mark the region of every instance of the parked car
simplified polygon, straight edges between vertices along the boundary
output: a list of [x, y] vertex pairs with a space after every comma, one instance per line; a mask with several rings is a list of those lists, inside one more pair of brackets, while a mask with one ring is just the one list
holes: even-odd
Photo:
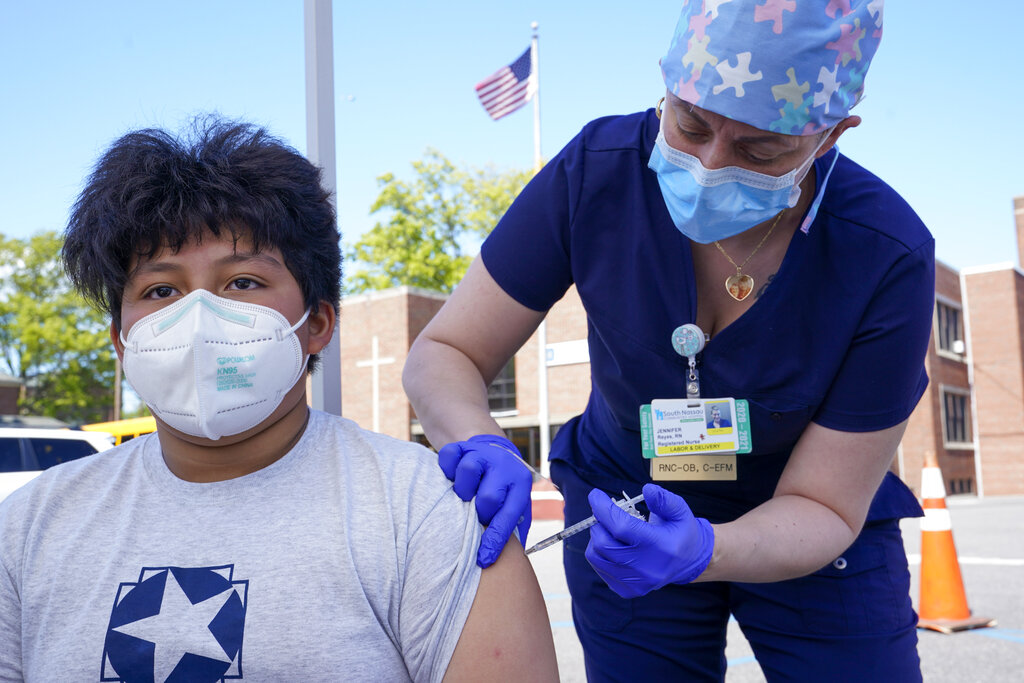
[[0, 428], [0, 500], [39, 474], [43, 470], [61, 463], [87, 456], [112, 448], [114, 440], [113, 436], [107, 433], [62, 429]]
[[150, 416], [130, 418], [120, 420], [80, 425], [82, 430], [87, 431], [104, 432], [113, 435], [115, 445], [119, 445], [128, 440], [156, 431], [156, 425], [154, 417]]

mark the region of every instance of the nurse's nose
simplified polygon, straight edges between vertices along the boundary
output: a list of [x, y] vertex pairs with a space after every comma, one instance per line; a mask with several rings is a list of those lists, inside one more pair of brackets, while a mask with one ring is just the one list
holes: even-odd
[[704, 167], [710, 170], [714, 170], [737, 164], [732, 157], [732, 145], [727, 141], [716, 135], [713, 139], [701, 147], [697, 155]]

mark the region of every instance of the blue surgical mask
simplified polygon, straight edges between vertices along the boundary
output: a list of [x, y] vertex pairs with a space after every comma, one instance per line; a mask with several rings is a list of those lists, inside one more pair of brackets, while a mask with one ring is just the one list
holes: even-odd
[[733, 236], [768, 220], [783, 210], [795, 206], [801, 194], [799, 185], [813, 164], [817, 152], [828, 137], [825, 133], [809, 158], [795, 169], [781, 176], [772, 176], [733, 166], [713, 170], [705, 168], [698, 158], [669, 146], [660, 130], [648, 165], [657, 175], [662, 195], [674, 224], [688, 238], [698, 243], [707, 244]]

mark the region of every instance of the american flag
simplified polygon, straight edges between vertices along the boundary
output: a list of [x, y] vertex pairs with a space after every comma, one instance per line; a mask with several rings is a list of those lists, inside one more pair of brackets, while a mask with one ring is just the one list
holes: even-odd
[[525, 105], [535, 93], [536, 88], [531, 66], [531, 52], [529, 48], [509, 65], [502, 68], [476, 85], [475, 89], [483, 106], [492, 119], [497, 120]]

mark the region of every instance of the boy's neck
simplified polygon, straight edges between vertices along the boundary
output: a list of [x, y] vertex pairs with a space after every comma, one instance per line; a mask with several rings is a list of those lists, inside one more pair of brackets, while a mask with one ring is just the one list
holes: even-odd
[[287, 395], [278, 410], [256, 428], [238, 437], [225, 437], [217, 441], [197, 439], [175, 432], [158, 422], [158, 435], [164, 460], [169, 470], [177, 477], [189, 482], [204, 483], [229, 480], [255, 472], [272, 464], [284, 456], [297, 444], [305, 430], [309, 417], [309, 409], [306, 402], [304, 382], [298, 382], [296, 389], [302, 389], [298, 396]]

